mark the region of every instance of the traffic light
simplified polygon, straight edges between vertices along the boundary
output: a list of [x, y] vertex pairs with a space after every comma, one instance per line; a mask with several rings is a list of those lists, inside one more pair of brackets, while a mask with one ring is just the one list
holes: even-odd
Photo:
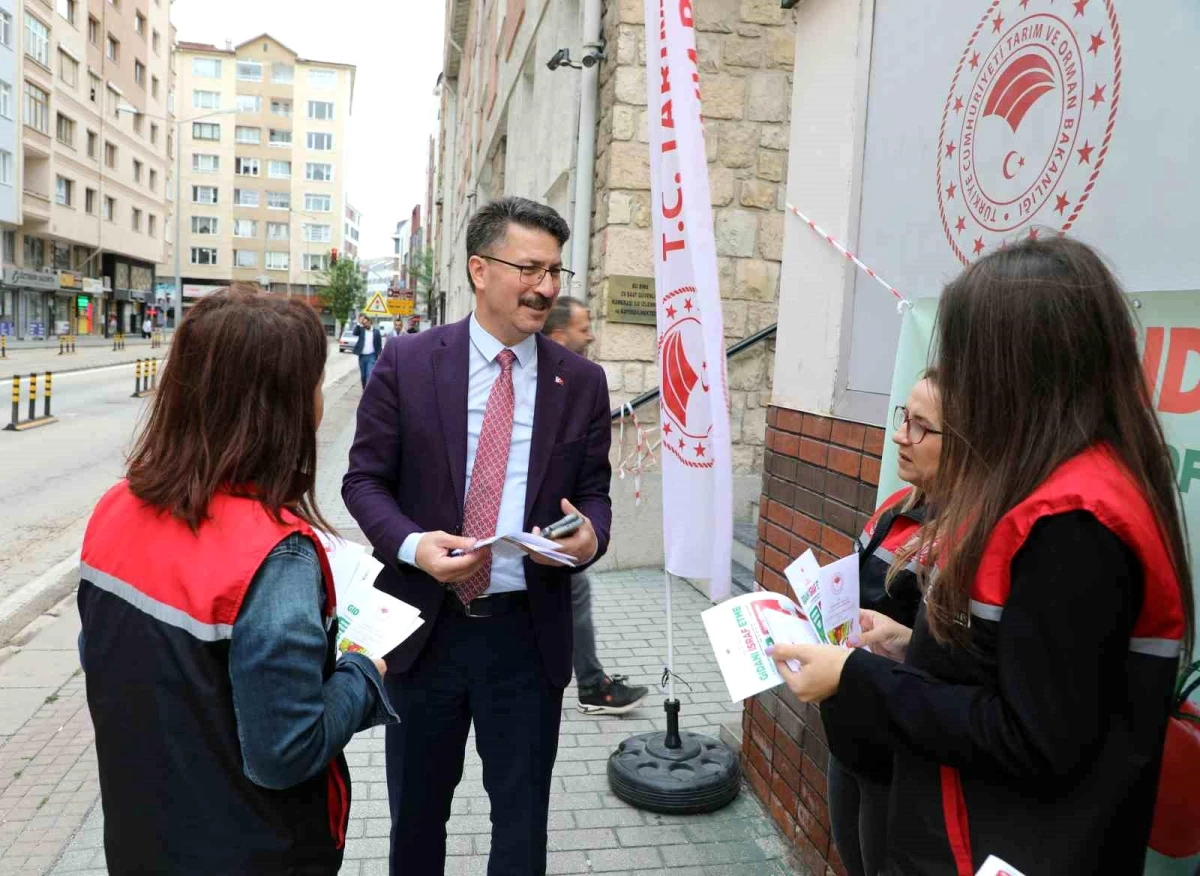
[[331, 265], [336, 265], [338, 258], [338, 252], [337, 248], [332, 248], [330, 254], [330, 261]]

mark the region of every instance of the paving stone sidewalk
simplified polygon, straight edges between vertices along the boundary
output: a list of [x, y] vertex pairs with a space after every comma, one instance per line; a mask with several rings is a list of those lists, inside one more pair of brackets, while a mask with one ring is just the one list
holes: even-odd
[[[663, 726], [662, 695], [654, 691], [642, 708], [622, 718], [587, 717], [577, 712], [574, 684], [566, 693], [549, 823], [549, 873], [676, 874], [682, 876], [786, 876], [808, 872], [790, 856], [789, 847], [747, 786], [736, 801], [717, 813], [694, 816], [662, 816], [636, 810], [617, 799], [607, 787], [606, 758], [621, 740]], [[99, 875], [105, 873], [95, 756], [81, 675], [72, 672], [23, 725], [0, 737], [0, 873]], [[633, 683], [654, 685], [662, 674], [664, 648], [662, 570], [604, 572], [594, 576], [593, 597], [598, 650], [607, 672], [629, 674]], [[676, 582], [673, 596], [676, 609], [676, 671], [688, 684], [679, 686], [683, 727], [717, 736], [721, 724], [740, 725], [741, 706], [730, 703], [698, 616], [709, 602], [684, 582]], [[389, 821], [382, 728], [359, 734], [347, 749], [355, 791], [343, 875], [387, 874]], [[449, 830], [447, 874], [485, 874], [490, 843], [490, 807], [482, 783], [482, 766], [469, 740], [464, 775], [455, 796]], [[360, 391], [352, 379], [328, 398], [321, 443], [322, 473], [318, 494], [331, 521], [352, 538], [357, 532], [336, 495], [353, 429], [353, 411]], [[73, 610], [64, 612], [54, 622], [54, 643], [67, 643], [78, 622]], [[21, 653], [32, 651], [46, 627]], [[0, 665], [0, 685], [9, 664]]]

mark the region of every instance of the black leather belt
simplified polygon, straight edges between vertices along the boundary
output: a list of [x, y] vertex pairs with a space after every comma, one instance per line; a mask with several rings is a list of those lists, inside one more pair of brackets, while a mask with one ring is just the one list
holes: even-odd
[[464, 605], [452, 588], [447, 588], [446, 600], [447, 606], [458, 615], [473, 618], [484, 618], [504, 616], [528, 608], [528, 591], [514, 591], [479, 597]]

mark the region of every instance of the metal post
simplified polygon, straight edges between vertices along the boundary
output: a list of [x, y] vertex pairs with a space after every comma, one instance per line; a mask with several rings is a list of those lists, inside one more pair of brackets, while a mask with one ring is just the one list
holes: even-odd
[[15, 429], [19, 421], [20, 383], [20, 376], [14, 374], [12, 378], [12, 415], [10, 429]]
[[0, 335], [0, 358], [7, 358], [7, 353], [6, 349], [7, 345], [7, 335]]
[[142, 361], [140, 358], [136, 360], [135, 373], [135, 390], [134, 397], [140, 395], [141, 389], [142, 365]]
[[60, 356], [64, 354], [65, 348], [65, 336], [59, 336], [60, 344], [60, 348], [58, 354]]
[[156, 390], [157, 380], [157, 359], [153, 357], [150, 361], [150, 372], [151, 370], [150, 387], [151, 391]]
[[28, 419], [32, 420], [36, 419], [36, 403], [38, 387], [36, 373], [30, 373], [29, 378], [29, 414]]
[[51, 402], [52, 380], [52, 371], [45, 371], [44, 417], [49, 418], [51, 415]]

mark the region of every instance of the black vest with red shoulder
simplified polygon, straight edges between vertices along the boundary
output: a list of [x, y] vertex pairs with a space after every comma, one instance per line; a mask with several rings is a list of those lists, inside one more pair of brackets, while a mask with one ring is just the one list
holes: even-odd
[[969, 604], [970, 648], [938, 644], [929, 632], [924, 610], [918, 616], [906, 663], [943, 681], [1001, 689], [1008, 683], [1037, 684], [1037, 679], [1001, 679], [997, 657], [1000, 630], [1011, 585], [1012, 563], [1036, 524], [1046, 517], [1084, 510], [1122, 541], [1140, 565], [1142, 593], [1122, 672], [1111, 677], [1095, 758], [1070, 779], [1048, 777], [1040, 790], [1025, 783], [1018, 786], [998, 776], [940, 765], [901, 749], [894, 760], [893, 809], [889, 825], [890, 873], [957, 876], [972, 875], [990, 853], [1031, 874], [1140, 873], [1150, 826], [1167, 717], [1186, 625], [1176, 572], [1149, 502], [1120, 461], [1104, 446], [1095, 446], [1062, 463], [1042, 484], [1001, 518], [989, 537], [975, 577]]
[[333, 582], [326, 554], [311, 528], [290, 514], [277, 523], [255, 499], [219, 494], [210, 502], [209, 517], [194, 534], [184, 523], [137, 500], [123, 480], [102, 498], [89, 522], [83, 547], [78, 602], [82, 621], [81, 654], [95, 733], [105, 824], [105, 846], [109, 872], [193, 874], [311, 874], [336, 872], [341, 863], [350, 801], [349, 773], [340, 754], [324, 771], [293, 788], [273, 791], [254, 784], [244, 774], [229, 668], [229, 649], [234, 626], [250, 583], [272, 549], [293, 532], [312, 537], [322, 565], [329, 644], [323, 672], [327, 678], [334, 671], [336, 622]]
[[928, 508], [923, 502], [911, 508], [906, 507], [914, 491], [912, 485], [897, 491], [884, 500], [868, 520], [854, 547], [859, 553], [860, 607], [882, 613], [909, 627], [913, 625], [921, 600], [920, 577], [917, 557], [913, 557], [894, 573], [890, 582], [886, 579], [899, 553], [910, 547], [927, 515]]

